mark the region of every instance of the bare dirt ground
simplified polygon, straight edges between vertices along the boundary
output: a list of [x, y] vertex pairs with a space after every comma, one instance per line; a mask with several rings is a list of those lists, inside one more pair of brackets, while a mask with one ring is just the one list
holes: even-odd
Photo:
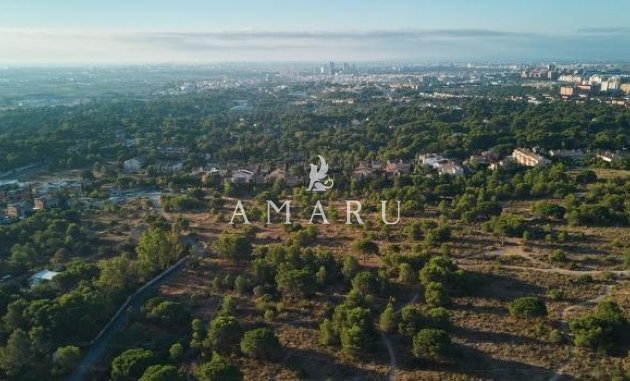
[[[497, 238], [478, 230], [453, 225], [454, 233], [449, 243], [451, 254], [462, 269], [483, 276], [485, 280], [470, 296], [455, 298], [450, 310], [454, 327], [453, 338], [458, 353], [453, 361], [440, 364], [421, 364], [411, 357], [409, 339], [382, 335], [374, 355], [349, 359], [333, 348], [318, 345], [318, 325], [325, 316], [324, 300], [341, 300], [342, 295], [321, 295], [299, 305], [283, 305], [271, 322], [286, 351], [281, 362], [268, 362], [238, 359], [247, 380], [341, 379], [386, 380], [584, 380], [595, 368], [621, 367], [624, 358], [603, 355], [575, 348], [567, 335], [567, 322], [569, 318], [586, 312], [598, 301], [607, 296], [612, 297], [625, 311], [630, 311], [629, 287], [625, 279], [630, 273], [617, 262], [604, 258], [620, 255], [626, 230], [616, 228], [602, 229], [571, 228], [573, 232], [582, 232], [587, 236], [583, 241], [562, 243], [528, 242], [512, 239], [502, 246]], [[196, 295], [197, 303], [193, 314], [210, 321], [223, 294], [212, 289], [209, 282], [213, 277], [243, 271], [215, 259], [204, 259], [198, 268], [181, 273], [173, 282], [162, 287], [162, 294], [184, 299]], [[352, 255], [351, 243], [363, 233], [361, 228], [340, 224], [318, 226], [318, 245], [340, 256]], [[535, 295], [545, 299], [549, 312], [548, 319], [526, 321], [509, 317], [507, 306], [515, 297]], [[191, 227], [210, 248], [222, 231], [239, 231], [243, 226], [230, 227], [206, 213], [184, 213], [183, 217], [191, 222]], [[263, 322], [262, 313], [253, 298], [235, 295], [238, 299], [238, 318], [247, 326]], [[256, 245], [282, 242], [287, 235], [282, 226], [257, 224]], [[559, 344], [551, 343], [537, 332], [536, 325], [559, 329], [565, 334], [565, 341]], [[570, 263], [552, 263], [548, 257], [551, 252], [560, 247], [567, 253]], [[360, 258], [362, 265], [373, 267], [379, 264], [379, 257]], [[558, 300], [549, 299], [546, 294], [553, 289], [561, 289], [565, 296]], [[412, 244], [399, 236], [400, 232], [396, 230], [394, 243], [407, 247]], [[377, 241], [383, 254], [392, 242]], [[414, 293], [399, 296], [400, 301], [410, 301]], [[585, 282], [577, 280], [589, 274], [593, 279]], [[422, 304], [422, 296], [410, 302]]]

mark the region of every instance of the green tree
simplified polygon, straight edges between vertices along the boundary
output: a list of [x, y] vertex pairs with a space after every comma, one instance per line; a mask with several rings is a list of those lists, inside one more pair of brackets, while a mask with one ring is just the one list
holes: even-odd
[[52, 371], [53, 375], [57, 376], [61, 376], [66, 375], [73, 371], [78, 364], [81, 358], [81, 352], [79, 348], [75, 346], [69, 345], [70, 346], [60, 347], [55, 351], [53, 358], [54, 358], [54, 363]]
[[158, 227], [153, 227], [143, 233], [139, 240], [136, 250], [142, 271], [145, 276], [149, 276], [167, 267], [178, 259], [183, 253], [182, 247], [178, 244], [179, 236], [174, 232], [169, 233]]
[[376, 293], [378, 286], [378, 281], [374, 274], [368, 271], [362, 271], [355, 275], [352, 281], [352, 289], [357, 292], [364, 296]]
[[452, 351], [452, 346], [451, 339], [447, 332], [437, 329], [421, 329], [413, 338], [413, 343], [412, 352], [415, 357], [420, 359], [435, 360], [439, 360], [449, 356]]
[[450, 315], [447, 309], [443, 307], [435, 307], [437, 308], [432, 308], [427, 311], [427, 323], [430, 328], [434, 328], [446, 330], [450, 329], [452, 325], [450, 319]]
[[359, 267], [358, 261], [353, 257], [349, 256], [348, 256], [343, 259], [341, 272], [345, 279], [349, 281], [350, 280], [351, 280], [358, 271]]
[[435, 282], [440, 283], [450, 290], [461, 288], [461, 281], [463, 278], [463, 272], [459, 270], [451, 258], [443, 256], [437, 256], [431, 258], [427, 264], [421, 269], [419, 278], [422, 284], [426, 286], [430, 283]]
[[547, 309], [545, 303], [538, 297], [529, 296], [527, 297], [520, 297], [511, 302], [508, 306], [509, 314], [516, 317], [521, 317], [526, 318], [547, 316]]
[[111, 376], [113, 380], [129, 381], [136, 380], [141, 377], [144, 372], [150, 365], [154, 365], [157, 361], [156, 357], [152, 351], [139, 348], [127, 350], [112, 360], [112, 365]]
[[330, 345], [336, 345], [338, 342], [338, 338], [333, 324], [331, 320], [327, 318], [320, 324], [319, 331], [319, 340], [320, 344], [329, 346]]
[[341, 328], [340, 339], [342, 350], [346, 353], [354, 355], [367, 352], [371, 349], [372, 339], [367, 330], [360, 326], [356, 325]]
[[174, 343], [169, 349], [169, 356], [171, 360], [177, 362], [181, 360], [183, 358], [184, 354], [184, 349], [181, 343]]
[[287, 270], [278, 273], [276, 277], [277, 289], [282, 293], [283, 297], [291, 299], [292, 298], [301, 298], [314, 294], [316, 287], [316, 282], [312, 273], [307, 270]]
[[222, 257], [236, 262], [249, 259], [252, 252], [252, 246], [250, 240], [246, 236], [239, 234], [220, 234], [217, 244], [217, 253]]
[[397, 322], [396, 316], [393, 305], [390, 301], [379, 317], [379, 328], [384, 332], [392, 332], [396, 328]]
[[574, 319], [569, 322], [569, 326], [570, 330], [573, 335], [575, 344], [578, 346], [596, 348], [604, 351], [608, 351], [624, 343], [628, 340], [628, 322], [623, 313], [617, 304], [610, 300], [603, 300], [598, 304], [593, 312], [587, 315]]
[[245, 354], [251, 357], [266, 359], [275, 359], [280, 355], [282, 348], [278, 339], [270, 329], [266, 328], [260, 328], [245, 332], [240, 344], [241, 351]]
[[[147, 306], [145, 302], [142, 309], [148, 319], [156, 321], [168, 326], [180, 326], [185, 324], [190, 320], [190, 315], [183, 305], [181, 303], [165, 300], [161, 300], [153, 305]], [[150, 299], [147, 303], [151, 302]]]
[[212, 321], [208, 331], [208, 335], [206, 339], [206, 347], [212, 348], [215, 351], [222, 354], [232, 353], [236, 351], [240, 343], [242, 332], [240, 324], [236, 318], [228, 315], [229, 316], [218, 316]]
[[9, 377], [15, 377], [22, 373], [27, 367], [31, 365], [32, 357], [31, 344], [27, 335], [22, 329], [15, 329], [9, 336], [6, 345], [0, 348], [0, 367]]
[[177, 368], [171, 365], [152, 365], [147, 368], [143, 374], [139, 381], [182, 381], [183, 377], [178, 373]]
[[242, 381], [243, 376], [240, 370], [229, 362], [228, 360], [217, 353], [213, 353], [212, 360], [201, 365], [197, 370], [195, 374], [200, 381]]
[[401, 263], [399, 267], [399, 275], [398, 279], [401, 283], [410, 285], [415, 283], [416, 282], [415, 277], [416, 279], [414, 271], [412, 267], [409, 263]]
[[246, 293], [249, 286], [247, 279], [240, 275], [239, 275], [235, 278], [234, 283], [235, 290], [242, 295]]
[[191, 323], [191, 338], [190, 347], [193, 349], [200, 349], [203, 344], [204, 338], [206, 331], [205, 326], [202, 320], [198, 319], [193, 319]]
[[378, 245], [374, 242], [370, 240], [366, 239], [361, 239], [354, 242], [352, 246], [354, 250], [363, 256], [365, 261], [365, 257], [371, 255], [378, 255], [379, 251]]
[[402, 307], [399, 322], [399, 333], [406, 335], [412, 335], [420, 329], [424, 323], [422, 314], [416, 305], [410, 305], [412, 304]]
[[440, 283], [436, 282], [431, 282], [425, 286], [425, 300], [427, 304], [431, 307], [447, 307], [450, 303], [450, 298], [448, 292], [444, 286]]

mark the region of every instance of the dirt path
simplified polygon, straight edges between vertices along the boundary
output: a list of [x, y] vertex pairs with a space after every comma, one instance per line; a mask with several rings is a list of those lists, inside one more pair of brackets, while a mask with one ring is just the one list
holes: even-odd
[[[381, 339], [385, 345], [387, 349], [390, 359], [390, 363], [389, 370], [387, 374], [388, 381], [396, 381], [397, 371], [397, 361], [395, 351], [393, 346], [387, 334], [381, 331], [380, 333]], [[415, 293], [409, 301], [404, 305], [413, 304], [418, 298], [420, 293]], [[395, 311], [394, 314], [396, 317], [404, 306]]]
[[[490, 253], [501, 256], [511, 255], [520, 257], [540, 266], [542, 267], [506, 265], [498, 265], [500, 268], [516, 270], [533, 271], [548, 273], [553, 273], [570, 276], [593, 275], [603, 274], [607, 273], [616, 275], [620, 277], [630, 277], [630, 270], [596, 270], [592, 269], [588, 270], [573, 270], [557, 267], [534, 257], [524, 250], [523, 246], [505, 246], [501, 248], [493, 251]], [[475, 266], [473, 265], [460, 263], [463, 268]]]
[[[571, 276], [594, 275], [609, 273], [623, 278], [630, 277], [630, 270], [572, 270], [550, 266], [550, 264], [533, 257], [528, 253], [524, 251], [522, 246], [512, 246], [499, 249], [493, 252], [496, 254], [503, 255], [514, 255], [526, 259], [532, 263], [539, 264], [544, 267], [499, 265], [500, 268], [527, 271], [534, 271], [546, 273], [553, 273]], [[606, 285], [603, 293], [591, 299], [564, 308], [561, 315], [560, 328], [565, 337], [569, 337], [569, 319], [570, 313], [578, 309], [592, 307], [598, 303], [611, 295], [614, 287], [613, 285]], [[571, 355], [562, 366], [557, 369], [549, 381], [559, 381], [563, 376], [575, 357]], [[474, 266], [462, 264], [463, 268]], [[574, 345], [572, 353], [578, 349]]]
[[[578, 304], [568, 306], [562, 311], [561, 322], [561, 329], [564, 335], [568, 337], [569, 335], [569, 325], [568, 321], [569, 313], [577, 309], [587, 307], [591, 307], [595, 305], [609, 296], [610, 296], [613, 290], [613, 285], [605, 285], [605, 292], [601, 294], [596, 297], [583, 302]], [[562, 377], [570, 365], [574, 357], [570, 356], [567, 360], [561, 367], [556, 370], [554, 374], [548, 381], [559, 381]], [[573, 351], [574, 353], [576, 349], [575, 345]]]

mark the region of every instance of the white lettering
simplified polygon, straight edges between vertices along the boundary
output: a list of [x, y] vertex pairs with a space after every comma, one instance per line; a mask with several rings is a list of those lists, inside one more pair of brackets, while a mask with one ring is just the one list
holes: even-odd
[[329, 224], [329, 223], [326, 216], [320, 201], [318, 200], [314, 207], [313, 212], [309, 221], [308, 224], [313, 224], [313, 220], [315, 216], [320, 216], [322, 219], [322, 224]]
[[280, 213], [281, 210], [286, 207], [285, 212], [285, 220], [284, 224], [291, 224], [290, 205], [290, 201], [285, 201], [279, 208], [273, 201], [267, 200], [267, 224], [271, 224], [271, 213], [270, 209], [272, 208], [274, 209], [276, 213]]
[[[346, 224], [352, 224], [351, 219], [351, 215], [354, 215], [360, 225], [364, 224], [359, 214], [360, 210], [361, 212], [362, 205], [360, 201], [348, 201], [347, 199], [346, 204]], [[357, 207], [356, 211], [352, 209], [352, 205], [358, 206]]]
[[234, 224], [234, 218], [238, 215], [242, 216], [244, 221], [244, 224], [250, 224], [242, 204], [241, 200], [238, 200], [238, 201], [229, 224]]
[[381, 215], [383, 223], [387, 225], [392, 225], [397, 224], [400, 220], [400, 204], [401, 202], [397, 200], [396, 202], [397, 204], [397, 218], [395, 222], [388, 222], [386, 218], [386, 215], [387, 201], [381, 201]]

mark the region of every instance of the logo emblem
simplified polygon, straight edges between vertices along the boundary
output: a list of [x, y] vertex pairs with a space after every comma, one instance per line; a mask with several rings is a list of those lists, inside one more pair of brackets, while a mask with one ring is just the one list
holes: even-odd
[[309, 173], [310, 181], [307, 190], [312, 191], [319, 192], [323, 192], [333, 187], [334, 182], [331, 178], [327, 178], [328, 166], [324, 158], [320, 155], [318, 155], [320, 165], [310, 164], [310, 175]]

